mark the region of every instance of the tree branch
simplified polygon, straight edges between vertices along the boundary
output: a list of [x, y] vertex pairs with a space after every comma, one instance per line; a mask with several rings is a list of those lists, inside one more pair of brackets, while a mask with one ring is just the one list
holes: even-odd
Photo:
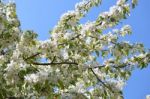
[[26, 58], [25, 59], [26, 61], [37, 56], [41, 54], [42, 53], [37, 53], [33, 55]]
[[73, 62], [59, 62], [53, 63], [55, 62], [47, 63], [43, 63], [35, 62], [31, 62], [31, 64], [36, 65], [59, 65], [66, 64], [70, 64], [79, 65], [77, 63]]
[[[76, 38], [80, 38], [78, 37], [82, 35], [80, 34], [77, 35], [69, 40], [75, 40]], [[64, 43], [60, 43], [62, 44], [58, 44], [58, 46], [66, 44]]]
[[77, 35], [71, 39], [69, 40], [75, 40], [73, 39], [80, 38], [78, 37], [82, 34], [79, 34]]
[[115, 92], [110, 88], [112, 87], [107, 86], [97, 75], [91, 67], [90, 69], [97, 79], [104, 87], [108, 89], [113, 93]]
[[55, 55], [51, 63], [53, 63], [55, 60], [56, 56]]

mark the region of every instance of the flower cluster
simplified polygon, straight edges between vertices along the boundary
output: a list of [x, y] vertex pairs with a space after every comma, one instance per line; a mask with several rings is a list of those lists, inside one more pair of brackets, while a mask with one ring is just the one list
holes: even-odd
[[[150, 60], [150, 53], [146, 50], [142, 44], [138, 43], [134, 43], [132, 44], [127, 41], [121, 41], [121, 37], [125, 36], [132, 33], [132, 29], [129, 25], [125, 25], [119, 29], [114, 29], [114, 25], [115, 26], [119, 24], [120, 20], [125, 19], [130, 15], [131, 5], [133, 9], [137, 4], [137, 0], [132, 0], [132, 2], [128, 2], [128, 0], [117, 0], [116, 5], [110, 7], [109, 11], [104, 12], [100, 13], [98, 17], [95, 21], [91, 22], [87, 22], [84, 24], [80, 24], [80, 19], [85, 16], [92, 7], [97, 6], [101, 3], [101, 0], [83, 0], [75, 5], [75, 10], [69, 11], [62, 15], [57, 25], [52, 29], [50, 38], [44, 41], [37, 40], [37, 35], [34, 31], [28, 30], [23, 32], [20, 28], [20, 25], [17, 17], [14, 3], [6, 3], [0, 2], [0, 72], [0, 83], [2, 87], [0, 89], [0, 97], [5, 98], [12, 96], [16, 97], [33, 98], [49, 99], [56, 98], [63, 98], [61, 99], [69, 98], [84, 99], [89, 98], [98, 99], [102, 99], [106, 98], [111, 99], [122, 99], [122, 92], [121, 92], [126, 80], [130, 77], [132, 71], [136, 66], [139, 68], [146, 68]], [[113, 29], [107, 33], [103, 32], [108, 29]]]

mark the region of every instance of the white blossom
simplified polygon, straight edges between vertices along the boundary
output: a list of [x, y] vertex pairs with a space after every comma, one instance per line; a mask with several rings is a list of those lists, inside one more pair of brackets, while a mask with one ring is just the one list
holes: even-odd
[[129, 34], [132, 32], [131, 27], [132, 26], [126, 25], [122, 27], [120, 32], [122, 36], [126, 36], [124, 35]]
[[86, 44], [90, 44], [91, 42], [91, 37], [87, 37], [86, 42]]
[[37, 83], [39, 80], [39, 75], [35, 74], [29, 74], [24, 77], [26, 79], [24, 80], [30, 83]]
[[82, 26], [82, 29], [80, 33], [81, 33], [82, 37], [85, 37], [88, 31], [95, 31], [95, 26], [94, 22], [89, 23], [91, 22], [87, 23], [86, 24]]
[[148, 95], [147, 94], [146, 99], [150, 99], [150, 95]]
[[118, 90], [122, 90], [124, 86], [125, 82], [124, 84], [124, 81], [120, 80], [118, 82], [117, 80], [116, 87]]
[[64, 35], [64, 39], [68, 39], [73, 38], [71, 37], [75, 34], [71, 32], [72, 33], [65, 33]]
[[118, 0], [116, 4], [119, 5], [125, 4], [126, 0]]
[[59, 37], [59, 33], [54, 33], [50, 36], [54, 39], [58, 39]]
[[64, 59], [68, 59], [69, 58], [68, 51], [66, 49], [62, 49], [60, 52], [60, 54]]
[[[92, 8], [99, 5], [102, 0], [82, 0], [81, 2], [76, 4], [75, 9], [64, 14], [60, 18], [57, 24], [51, 31], [51, 35], [49, 39], [42, 41], [37, 39], [37, 34], [30, 30], [24, 31], [20, 28], [20, 24], [16, 14], [15, 5], [14, 3], [5, 3], [1, 0], [0, 5], [0, 68], [0, 76], [1, 89], [9, 95], [15, 96], [26, 95], [25, 99], [26, 98], [34, 98], [45, 99], [52, 95], [51, 99], [52, 98], [59, 98], [57, 97], [52, 97], [56, 94], [60, 95], [60, 98], [66, 98], [83, 99], [83, 97], [98, 99], [109, 98], [116, 99], [120, 99], [121, 94], [117, 93], [109, 93], [110, 88], [114, 91], [122, 91], [125, 82], [129, 75], [131, 71], [136, 66], [142, 65], [143, 69], [149, 62], [149, 53], [144, 48], [142, 44], [132, 44], [128, 42], [121, 41], [123, 40], [118, 37], [123, 36], [132, 32], [130, 25], [125, 25], [120, 29], [114, 29], [115, 25], [117, 27], [121, 20], [129, 16], [131, 6], [133, 7], [137, 4], [137, 0], [132, 0], [132, 3], [125, 0], [117, 0], [116, 5], [112, 6], [109, 10], [100, 14], [95, 21], [88, 21], [83, 23], [79, 20], [83, 17], [86, 17], [87, 12]], [[0, 97], [7, 98], [8, 96], [4, 94], [0, 92]], [[104, 88], [108, 86], [107, 88], [104, 93]], [[110, 31], [107, 34], [107, 29]], [[104, 95], [106, 92], [108, 96]]]

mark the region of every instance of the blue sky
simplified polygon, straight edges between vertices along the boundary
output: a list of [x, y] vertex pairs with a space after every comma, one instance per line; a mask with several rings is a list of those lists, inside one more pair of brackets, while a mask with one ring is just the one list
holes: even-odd
[[[15, 0], [17, 5], [17, 12], [18, 16], [21, 21], [21, 28], [24, 30], [30, 29], [33, 30], [39, 34], [39, 39], [44, 40], [49, 38], [50, 36], [48, 33], [50, 29], [52, 29], [57, 23], [61, 15], [66, 11], [74, 9], [74, 7], [75, 3], [81, 1], [79, 0]], [[132, 11], [131, 15], [127, 20], [123, 20], [122, 26], [124, 24], [129, 24], [131, 25], [133, 29], [133, 33], [132, 35], [127, 37], [126, 40], [128, 40], [131, 42], [139, 42], [144, 43], [144, 44], [146, 48], [150, 48], [150, 35], [149, 31], [150, 27], [150, 0], [139, 0], [139, 3], [137, 7]], [[146, 94], [150, 94], [150, 75], [149, 77], [150, 71], [150, 67], [147, 68], [142, 70], [137, 69], [133, 71], [132, 75], [128, 81], [127, 80], [127, 84], [124, 89], [124, 95], [125, 99], [145, 99]], [[114, 4], [116, 0], [102, 0], [104, 1], [102, 5], [103, 6], [93, 8], [87, 16], [87, 17], [81, 20], [82, 24], [83, 23], [89, 20], [93, 21], [97, 17], [100, 12], [108, 10], [110, 6]]]

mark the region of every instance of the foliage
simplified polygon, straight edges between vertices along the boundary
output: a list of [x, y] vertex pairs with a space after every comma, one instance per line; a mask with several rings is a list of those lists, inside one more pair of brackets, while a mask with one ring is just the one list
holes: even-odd
[[[130, 77], [131, 73], [134, 68], [146, 68], [150, 60], [150, 54], [148, 50], [144, 48], [143, 44], [137, 43], [132, 44], [126, 41], [121, 41], [120, 37], [121, 38], [132, 33], [131, 27], [129, 25], [125, 25], [118, 29], [114, 29], [115, 26], [119, 24], [122, 19], [126, 19], [130, 14], [130, 10], [134, 8], [137, 4], [137, 0], [132, 0], [132, 2], [127, 0], [118, 0], [115, 6], [110, 7], [109, 11], [100, 13], [95, 21], [82, 24], [79, 22], [82, 17], [85, 17], [89, 10], [95, 6], [99, 6], [101, 4], [101, 0], [84, 0], [75, 5], [75, 10], [69, 11], [62, 15], [58, 23], [51, 31], [51, 36], [48, 40], [42, 41], [38, 40], [37, 37], [38, 36], [35, 32], [30, 30], [24, 31], [21, 30], [19, 21], [16, 14], [16, 7], [15, 3], [10, 2], [8, 3], [0, 2], [0, 86], [0, 98], [3, 99], [10, 97], [35, 98], [55, 99], [59, 98], [66, 99], [84, 99], [88, 98], [93, 99], [122, 99], [122, 89], [124, 85], [126, 80]], [[113, 30], [107, 33], [102, 32], [108, 28]], [[45, 62], [41, 61], [43, 58]]]

